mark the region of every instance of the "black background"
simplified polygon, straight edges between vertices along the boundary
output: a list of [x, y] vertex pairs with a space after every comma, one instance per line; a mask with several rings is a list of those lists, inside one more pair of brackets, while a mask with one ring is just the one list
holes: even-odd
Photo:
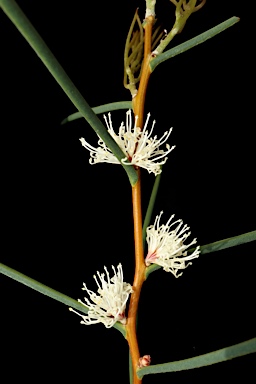
[[[120, 166], [104, 164], [92, 166], [88, 164], [89, 154], [77, 140], [82, 136], [96, 146], [96, 135], [85, 121], [81, 120], [60, 126], [62, 119], [74, 112], [75, 108], [20, 34], [1, 11], [0, 16], [1, 66], [1, 91], [3, 98], [1, 105], [2, 200], [1, 219], [2, 245], [1, 262], [74, 298], [83, 298], [82, 281], [94, 290], [93, 273], [122, 262], [126, 281], [133, 283], [133, 235], [130, 186], [126, 175]], [[191, 227], [193, 237], [202, 245], [224, 238], [255, 230], [255, 193], [254, 106], [251, 92], [254, 88], [253, 58], [249, 48], [252, 43], [253, 30], [246, 2], [231, 1], [208, 1], [204, 8], [190, 18], [182, 34], [176, 37], [172, 47], [235, 15], [241, 18], [239, 23], [205, 43], [160, 65], [151, 76], [145, 110], [157, 121], [155, 130], [159, 136], [170, 127], [175, 127], [168, 143], [177, 145], [164, 168], [155, 213], [164, 210], [166, 221], [173, 212]], [[154, 364], [196, 356], [255, 337], [255, 316], [253, 309], [255, 286], [254, 277], [255, 243], [250, 243], [236, 248], [202, 256], [178, 279], [160, 270], [150, 276], [142, 291], [138, 331], [141, 354], [150, 354]], [[5, 376], [4, 382], [11, 382], [17, 379], [31, 382], [92, 381], [108, 380], [114, 383], [128, 383], [128, 349], [125, 341], [115, 329], [106, 330], [102, 324], [86, 327], [79, 324], [79, 319], [63, 305], [1, 275], [1, 369]], [[27, 1], [17, 1], [90, 105], [95, 106], [114, 101], [130, 100], [130, 93], [123, 88], [123, 48], [130, 23], [137, 5], [142, 19], [144, 14], [144, 1], [98, 2]], [[247, 383], [254, 382], [255, 354], [223, 364], [188, 372], [144, 377], [144, 383], [204, 383], [222, 378], [226, 380], [241, 379]], [[158, 1], [156, 8], [157, 17], [169, 31], [174, 21], [174, 6], [166, 0]], [[144, 214], [155, 176], [142, 172], [143, 210]], [[125, 118], [125, 111], [111, 113], [116, 130]]]

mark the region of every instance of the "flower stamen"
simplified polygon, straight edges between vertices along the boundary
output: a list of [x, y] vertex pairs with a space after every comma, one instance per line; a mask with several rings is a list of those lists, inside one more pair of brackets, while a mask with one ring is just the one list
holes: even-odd
[[93, 276], [96, 282], [98, 289], [98, 295], [92, 291], [88, 289], [84, 282], [82, 289], [86, 291], [90, 299], [84, 297], [85, 303], [78, 298], [78, 301], [89, 309], [87, 315], [79, 313], [71, 308], [69, 309], [84, 319], [80, 322], [85, 325], [98, 323], [102, 322], [107, 328], [111, 327], [118, 321], [124, 324], [126, 323], [125, 310], [127, 301], [132, 290], [132, 288], [130, 284], [123, 282], [123, 274], [122, 265], [118, 264], [117, 270], [112, 266], [114, 273], [114, 275], [111, 279], [109, 273], [104, 265], [104, 269], [107, 275], [105, 280], [105, 273], [100, 274], [97, 270], [97, 275]]
[[[192, 245], [196, 243], [197, 239], [193, 239], [189, 244], [185, 245], [184, 242], [191, 234], [190, 229], [186, 224], [184, 225], [181, 219], [171, 222], [175, 215], [171, 216], [165, 225], [164, 224], [160, 225], [160, 219], [163, 213], [162, 210], [155, 220], [153, 225], [147, 227], [147, 233], [148, 253], [145, 260], [145, 264], [148, 266], [153, 263], [160, 265], [165, 271], [170, 272], [176, 277], [182, 276], [182, 272], [178, 274], [178, 271], [187, 267], [193, 263], [189, 262], [186, 265], [186, 262], [199, 257], [200, 249], [199, 245], [189, 256], [186, 250]], [[176, 228], [173, 228], [176, 224]]]
[[[135, 116], [135, 122], [132, 129], [132, 112], [130, 110], [126, 112], [126, 126], [122, 121], [117, 135], [114, 131], [110, 113], [104, 116], [108, 132], [118, 145], [126, 156], [122, 159], [122, 163], [126, 165], [132, 165], [136, 167], [140, 167], [145, 169], [150, 173], [157, 175], [161, 172], [161, 167], [167, 160], [167, 155], [176, 147], [165, 144], [166, 150], [159, 149], [168, 139], [172, 131], [172, 128], [165, 132], [161, 138], [157, 140], [157, 136], [152, 137], [153, 130], [156, 122], [154, 120], [149, 131], [147, 129], [150, 117], [150, 113], [148, 113], [143, 129], [137, 126], [138, 116]], [[116, 164], [120, 164], [119, 160], [117, 159], [101, 139], [98, 140], [99, 147], [95, 148], [86, 142], [84, 138], [79, 138], [82, 144], [90, 153], [90, 164], [94, 164], [104, 162]]]

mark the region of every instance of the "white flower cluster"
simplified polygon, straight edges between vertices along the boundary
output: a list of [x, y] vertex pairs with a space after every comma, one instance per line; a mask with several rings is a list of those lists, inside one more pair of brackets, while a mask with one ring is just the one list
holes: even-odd
[[[161, 167], [167, 160], [167, 155], [176, 147], [166, 144], [166, 150], [160, 149], [158, 148], [166, 142], [172, 132], [172, 128], [165, 132], [163, 136], [158, 140], [156, 136], [152, 137], [155, 122], [154, 120], [150, 130], [147, 130], [150, 114], [148, 114], [143, 129], [137, 126], [138, 117], [136, 117], [134, 126], [132, 128], [132, 113], [130, 109], [126, 114], [126, 125], [122, 122], [117, 135], [113, 128], [110, 112], [108, 115], [108, 119], [104, 114], [104, 117], [107, 127], [109, 133], [121, 149], [125, 155], [125, 159], [122, 159], [123, 164], [132, 165], [146, 169], [150, 173], [158, 174], [161, 173]], [[120, 164], [119, 160], [114, 155], [105, 144], [103, 140], [99, 139], [98, 143], [99, 147], [96, 148], [90, 145], [84, 138], [80, 138], [81, 143], [86, 149], [90, 151], [90, 163], [93, 164], [104, 162], [116, 164]]]
[[[142, 130], [137, 125], [138, 118], [136, 116], [134, 126], [132, 126], [132, 113], [130, 109], [126, 116], [126, 126], [122, 122], [117, 135], [114, 131], [110, 113], [108, 114], [108, 118], [104, 115], [107, 127], [109, 133], [121, 149], [125, 156], [122, 160], [123, 163], [146, 169], [150, 173], [158, 174], [161, 173], [161, 166], [167, 161], [167, 155], [175, 148], [166, 144], [166, 152], [159, 147], [166, 142], [170, 135], [172, 130], [166, 131], [159, 140], [156, 136], [152, 137], [155, 122], [154, 120], [150, 130], [147, 130], [150, 114], [148, 114], [145, 124]], [[180, 220], [172, 221], [175, 215], [172, 215], [166, 224], [160, 225], [160, 219], [163, 213], [162, 211], [156, 218], [154, 224], [147, 228], [147, 233], [148, 253], [145, 259], [146, 266], [153, 264], [157, 264], [163, 267], [165, 271], [170, 272], [176, 277], [182, 276], [182, 272], [178, 273], [191, 264], [191, 260], [199, 257], [200, 248], [198, 245], [192, 253], [188, 254], [187, 249], [197, 241], [194, 239], [188, 244], [183, 244], [190, 235], [189, 227]], [[82, 304], [89, 309], [87, 315], [78, 312], [71, 308], [69, 309], [82, 317], [82, 324], [87, 324], [103, 323], [107, 328], [111, 327], [118, 321], [126, 325], [125, 309], [129, 296], [133, 291], [131, 285], [123, 281], [123, 272], [121, 263], [116, 269], [112, 266], [115, 275], [111, 278], [106, 267], [104, 267], [105, 273], [97, 273], [94, 278], [98, 287], [97, 294], [88, 289], [84, 282], [82, 289], [87, 292], [89, 299], [85, 297], [84, 302], [77, 300]], [[98, 140], [99, 148], [94, 148], [81, 137], [80, 141], [85, 148], [90, 151], [90, 163], [93, 164], [104, 162], [116, 164], [121, 164], [101, 139]], [[148, 366], [150, 363], [150, 355], [145, 355], [139, 362], [140, 366]]]
[[190, 228], [185, 224], [184, 226], [182, 220], [177, 220], [171, 223], [171, 222], [175, 215], [172, 215], [166, 224], [160, 225], [160, 219], [163, 213], [162, 211], [159, 216], [156, 217], [154, 224], [147, 228], [147, 233], [148, 253], [145, 260], [146, 265], [148, 266], [152, 263], [162, 266], [165, 271], [170, 272], [176, 277], [182, 276], [182, 272], [178, 274], [178, 271], [186, 268], [192, 262], [185, 263], [188, 261], [199, 257], [200, 250], [200, 246], [197, 246], [193, 253], [188, 255], [186, 250], [192, 245], [196, 243], [197, 239], [193, 239], [189, 244], [185, 245], [184, 242], [192, 232], [188, 232]]
[[97, 276], [93, 275], [98, 287], [97, 294], [87, 288], [85, 282], [82, 289], [86, 291], [90, 299], [84, 298], [85, 303], [80, 300], [77, 300], [89, 309], [87, 315], [81, 314], [71, 308], [69, 309], [82, 317], [81, 323], [88, 325], [88, 324], [103, 323], [107, 329], [111, 327], [118, 321], [124, 324], [126, 323], [125, 310], [127, 301], [132, 290], [132, 288], [130, 284], [123, 282], [123, 274], [122, 265], [118, 264], [117, 270], [112, 266], [115, 275], [110, 279], [109, 273], [106, 267], [104, 267], [106, 274], [106, 281], [105, 278], [105, 273], [100, 274], [98, 271]]

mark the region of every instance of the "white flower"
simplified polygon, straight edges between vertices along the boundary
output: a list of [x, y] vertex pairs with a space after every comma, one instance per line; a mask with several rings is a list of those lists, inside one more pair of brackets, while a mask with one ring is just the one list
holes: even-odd
[[[167, 160], [167, 155], [176, 147], [166, 144], [166, 151], [158, 148], [166, 142], [172, 132], [172, 128], [165, 132], [163, 136], [157, 140], [157, 136], [151, 137], [155, 124], [154, 120], [150, 131], [147, 130], [150, 115], [149, 113], [142, 131], [137, 125], [138, 118], [136, 115], [134, 127], [132, 129], [132, 113], [130, 109], [126, 114], [126, 126], [122, 121], [118, 134], [114, 133], [110, 112], [108, 115], [108, 119], [104, 114], [104, 118], [108, 129], [108, 132], [122, 150], [126, 156], [122, 161], [125, 165], [132, 165], [146, 169], [150, 173], [152, 172], [156, 175], [161, 173], [161, 167]], [[84, 138], [79, 138], [82, 144], [90, 153], [91, 157], [89, 161], [92, 164], [103, 162], [116, 164], [120, 164], [119, 160], [117, 159], [101, 139], [98, 140], [99, 147], [96, 148], [87, 143]]]
[[171, 216], [167, 223], [160, 226], [159, 222], [163, 211], [156, 218], [154, 224], [147, 228], [147, 233], [148, 253], [145, 260], [146, 265], [148, 266], [152, 263], [162, 266], [165, 271], [170, 272], [176, 277], [182, 276], [182, 272], [177, 274], [179, 270], [184, 269], [192, 262], [187, 263], [185, 262], [199, 257], [200, 250], [200, 246], [196, 247], [193, 253], [187, 255], [186, 249], [190, 247], [191, 245], [196, 243], [197, 239], [195, 239], [185, 246], [184, 242], [191, 233], [192, 232], [188, 232], [189, 228], [186, 224], [184, 226], [182, 220], [178, 220], [171, 223], [174, 215]]
[[117, 270], [112, 266], [115, 275], [110, 279], [109, 273], [106, 267], [104, 267], [106, 274], [106, 281], [105, 278], [105, 273], [100, 274], [97, 270], [97, 276], [93, 275], [98, 287], [97, 294], [87, 288], [85, 283], [83, 283], [83, 290], [85, 290], [89, 296], [90, 300], [85, 297], [84, 299], [85, 303], [80, 300], [77, 300], [88, 308], [89, 308], [87, 315], [81, 314], [71, 308], [69, 309], [82, 317], [83, 321], [80, 322], [83, 324], [93, 324], [102, 322], [108, 329], [118, 321], [125, 325], [126, 322], [125, 311], [126, 305], [129, 295], [132, 291], [132, 288], [130, 284], [123, 282], [123, 274], [122, 265], [118, 264]]

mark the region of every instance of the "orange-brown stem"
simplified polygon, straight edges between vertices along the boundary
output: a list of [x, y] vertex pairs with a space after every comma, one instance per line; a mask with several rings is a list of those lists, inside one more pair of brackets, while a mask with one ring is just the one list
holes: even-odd
[[142, 224], [141, 201], [141, 190], [140, 173], [139, 176], [138, 181], [132, 189], [133, 212], [134, 224], [135, 253], [135, 273], [133, 287], [133, 293], [132, 293], [129, 307], [127, 325], [127, 340], [129, 344], [130, 351], [132, 360], [133, 370], [134, 384], [138, 384], [142, 381], [136, 376], [136, 369], [137, 369], [140, 356], [136, 332], [136, 321], [138, 306], [139, 299], [142, 285], [145, 279], [145, 267], [144, 257], [142, 237]]
[[[133, 368], [133, 384], [141, 384], [141, 379], [139, 379], [136, 373], [138, 366], [140, 355], [136, 332], [136, 322], [139, 300], [142, 286], [145, 279], [145, 272], [146, 266], [145, 266], [143, 246], [142, 223], [141, 198], [141, 183], [140, 170], [138, 170], [138, 181], [132, 188], [133, 217], [134, 221], [135, 260], [135, 272], [133, 286], [133, 293], [132, 293], [129, 307], [127, 323], [127, 340], [129, 345]], [[152, 27], [154, 19], [151, 15], [145, 22], [145, 32], [144, 55], [144, 59], [141, 78], [138, 92], [133, 101], [134, 112], [135, 116], [138, 116], [137, 127], [143, 127], [143, 116], [146, 92], [149, 79], [151, 73], [149, 63], [151, 56], [152, 32]]]
[[152, 58], [151, 54], [152, 38], [152, 29], [154, 21], [153, 16], [149, 16], [145, 22], [145, 26], [144, 27], [145, 31], [144, 48], [144, 58], [142, 72], [138, 91], [137, 95], [133, 98], [133, 104], [134, 112], [135, 116], [138, 116], [137, 126], [141, 127], [143, 122], [143, 116], [147, 87], [149, 79], [151, 72], [150, 68], [149, 63]]

